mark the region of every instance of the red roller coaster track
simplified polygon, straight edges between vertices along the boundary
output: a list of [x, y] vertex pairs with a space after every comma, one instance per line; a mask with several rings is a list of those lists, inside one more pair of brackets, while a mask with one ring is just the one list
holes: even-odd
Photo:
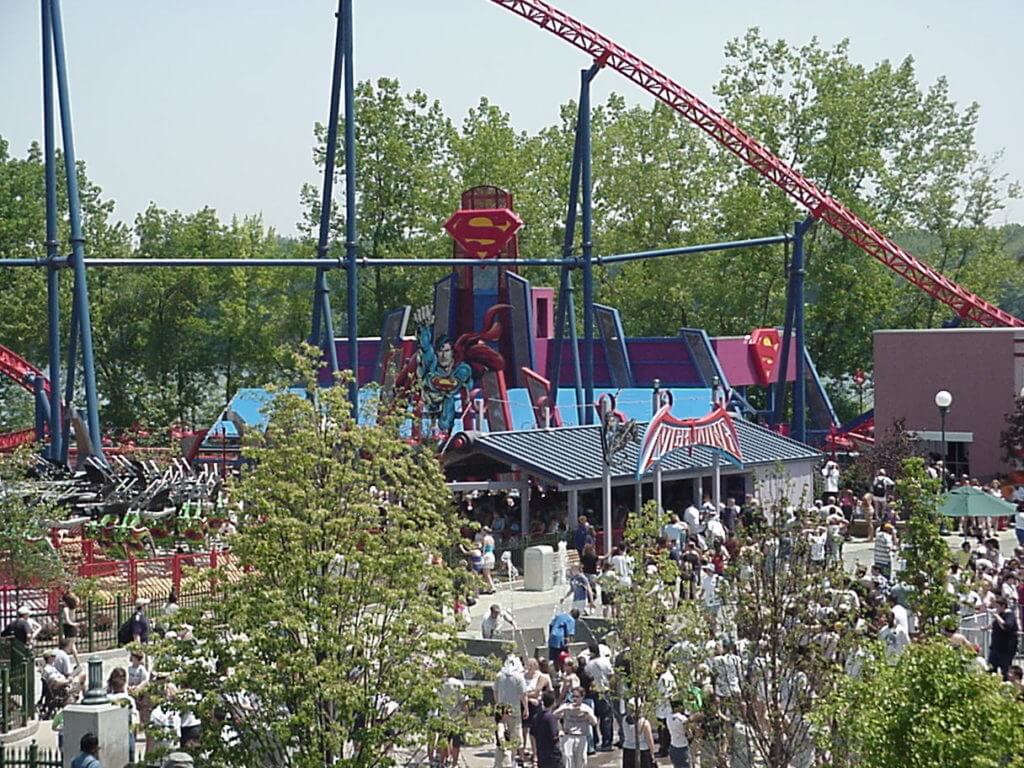
[[[16, 353], [0, 344], [0, 374], [12, 379], [28, 392], [35, 394], [31, 381], [32, 377], [42, 378], [46, 394], [50, 392], [50, 383], [40, 370]], [[0, 433], [0, 452], [7, 451], [35, 439], [35, 429], [27, 429], [6, 433]]]
[[490, 0], [496, 4], [551, 32], [632, 81], [680, 114], [778, 187], [817, 218], [828, 224], [853, 243], [914, 285], [953, 309], [959, 317], [986, 326], [1005, 326], [1024, 327], [1024, 322], [963, 288], [905, 250], [792, 168], [702, 100], [677, 83], [613, 41], [542, 0]]

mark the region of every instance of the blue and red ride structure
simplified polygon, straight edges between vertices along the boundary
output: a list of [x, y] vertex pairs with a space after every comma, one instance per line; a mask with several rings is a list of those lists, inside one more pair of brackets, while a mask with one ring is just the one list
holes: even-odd
[[[585, 52], [591, 63], [582, 73], [564, 245], [558, 258], [519, 258], [515, 232], [520, 224], [509, 193], [490, 186], [469, 190], [447, 227], [455, 242], [451, 259], [365, 259], [358, 256], [352, 0], [339, 0], [329, 106], [326, 162], [316, 258], [267, 260], [135, 259], [87, 258], [82, 228], [60, 0], [41, 0], [44, 152], [47, 206], [46, 259], [0, 258], [0, 267], [30, 267], [47, 269], [48, 377], [9, 349], [0, 355], [0, 372], [36, 394], [38, 428], [0, 437], [0, 449], [34, 436], [46, 440], [45, 456], [56, 463], [66, 463], [71, 405], [80, 357], [87, 430], [98, 459], [103, 460], [87, 280], [89, 268], [314, 268], [315, 272], [310, 341], [323, 348], [328, 374], [350, 366], [357, 374], [352, 386], [353, 409], [358, 409], [358, 386], [373, 381], [392, 389], [418, 351], [406, 332], [412, 308], [398, 308], [388, 316], [379, 342], [358, 339], [358, 278], [360, 268], [449, 266], [454, 272], [437, 284], [431, 314], [417, 313], [419, 327], [430, 326], [431, 352], [447, 374], [458, 366], [454, 350], [492, 361], [461, 390], [460, 417], [482, 399], [491, 428], [515, 426], [507, 404], [522, 390], [538, 419], [592, 421], [598, 388], [630, 389], [657, 378], [669, 386], [725, 387], [737, 408], [752, 412], [748, 387], [764, 388], [757, 415], [779, 425], [787, 409], [787, 385], [793, 386], [791, 435], [800, 440], [843, 437], [804, 344], [804, 235], [816, 223], [827, 225], [915, 286], [951, 308], [959, 319], [985, 326], [1024, 326], [1024, 322], [967, 290], [902, 248], [691, 92], [625, 48], [543, 0], [490, 0]], [[808, 211], [791, 232], [752, 240], [599, 256], [593, 240], [590, 128], [590, 84], [603, 68], [616, 71], [688, 120]], [[786, 243], [793, 247], [788, 277], [786, 314], [779, 329], [755, 329], [745, 338], [713, 338], [701, 329], [680, 329], [678, 336], [659, 339], [625, 338], [619, 311], [595, 302], [594, 267], [638, 260]], [[339, 126], [344, 129], [345, 197], [344, 258], [328, 258], [331, 249], [329, 221]], [[55, 98], [60, 121], [70, 223], [69, 249], [61, 256], [57, 239]], [[73, 273], [73, 301], [65, 369], [62, 373], [59, 303], [60, 274], [67, 269]], [[343, 342], [334, 338], [329, 272], [345, 271], [346, 329]], [[559, 267], [559, 289], [533, 287], [518, 274], [519, 267], [534, 265]], [[576, 274], [581, 284], [582, 334], [576, 326]], [[562, 388], [574, 395], [574, 408], [558, 405]], [[501, 328], [483, 327], [488, 314]], [[577, 218], [581, 244], [575, 249]], [[562, 370], [567, 354], [572, 366]]]

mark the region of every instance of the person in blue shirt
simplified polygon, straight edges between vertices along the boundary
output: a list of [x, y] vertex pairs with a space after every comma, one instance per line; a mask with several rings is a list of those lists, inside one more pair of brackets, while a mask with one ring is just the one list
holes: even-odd
[[[588, 515], [581, 515], [578, 520], [578, 524], [574, 534], [574, 547], [578, 553], [582, 554], [583, 550], [587, 544], [595, 544], [596, 538], [595, 532], [593, 526], [589, 521]], [[592, 511], [587, 509], [589, 515]]]
[[84, 734], [80, 741], [80, 754], [74, 758], [71, 764], [72, 768], [102, 768], [102, 765], [98, 758], [99, 746], [98, 738], [92, 732]]
[[574, 608], [570, 613], [563, 612], [554, 616], [549, 625], [548, 636], [549, 658], [553, 661], [557, 661], [560, 654], [567, 649], [569, 644], [574, 639], [576, 622], [580, 615], [580, 611]]

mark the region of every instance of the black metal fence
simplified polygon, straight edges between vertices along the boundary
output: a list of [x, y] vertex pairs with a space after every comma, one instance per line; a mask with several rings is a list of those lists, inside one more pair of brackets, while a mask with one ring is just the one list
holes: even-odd
[[29, 649], [13, 638], [3, 638], [0, 648], [0, 733], [23, 727], [31, 721], [35, 714], [36, 692], [36, 670], [34, 660]]

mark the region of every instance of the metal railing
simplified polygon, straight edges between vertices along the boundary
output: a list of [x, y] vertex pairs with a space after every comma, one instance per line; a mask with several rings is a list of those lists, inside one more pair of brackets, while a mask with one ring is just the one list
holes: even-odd
[[[0, 733], [5, 733], [28, 724], [35, 716], [36, 692], [36, 670], [31, 651], [14, 638], [3, 638], [0, 648]], [[0, 761], [0, 768], [4, 765]]]
[[63, 768], [63, 760], [60, 752], [56, 750], [43, 750], [33, 741], [28, 747], [12, 747], [0, 743], [0, 768]]

